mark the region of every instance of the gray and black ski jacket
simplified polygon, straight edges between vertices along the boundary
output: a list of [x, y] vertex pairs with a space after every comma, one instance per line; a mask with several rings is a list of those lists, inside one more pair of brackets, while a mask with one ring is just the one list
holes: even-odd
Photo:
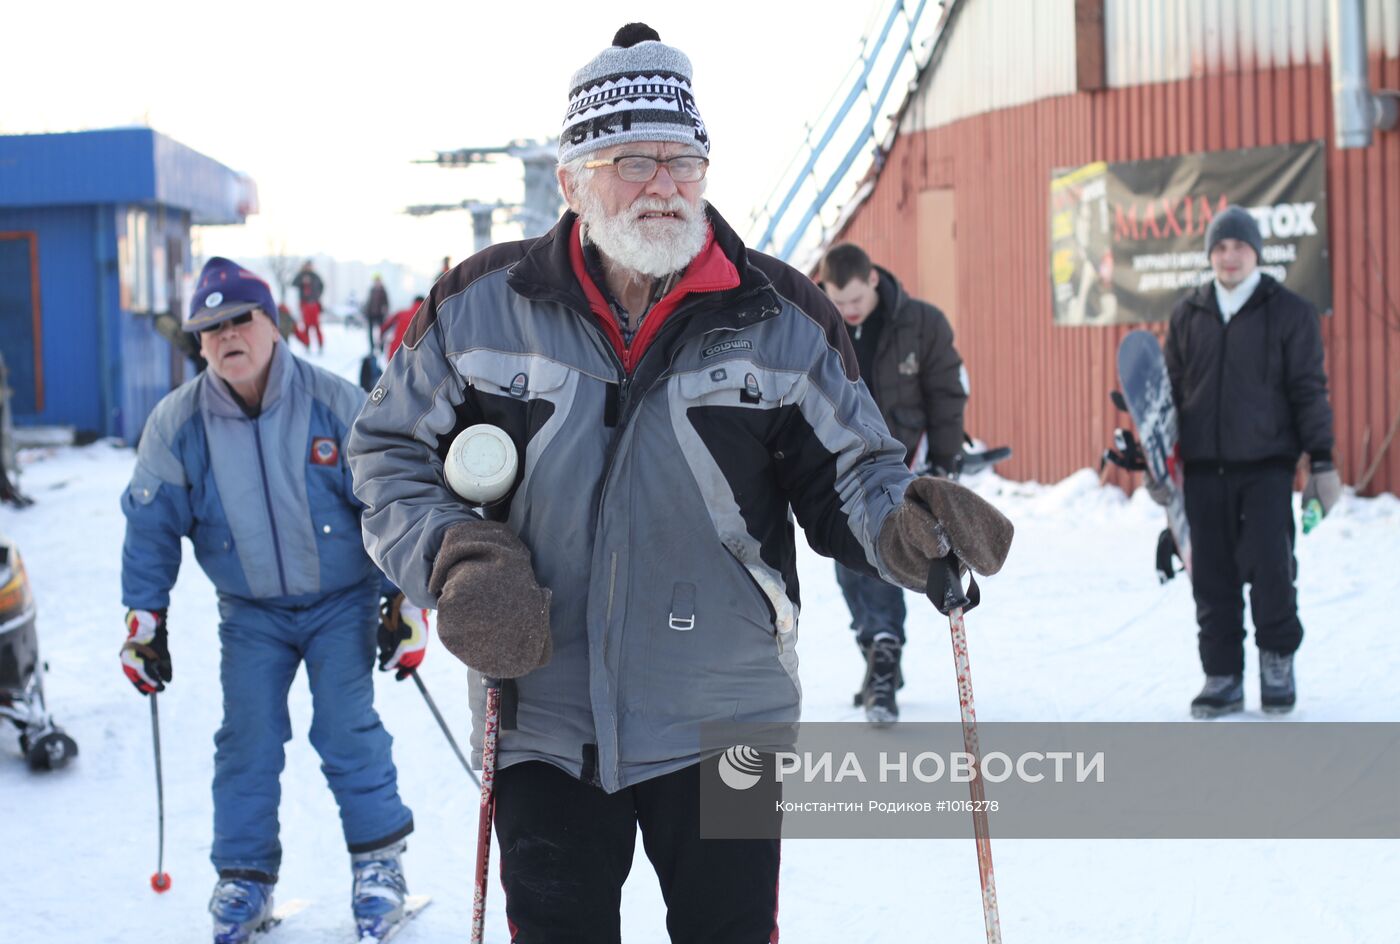
[[[881, 573], [876, 535], [912, 477], [858, 375], [849, 340], [834, 307], [809, 279], [777, 260], [749, 251], [711, 209], [712, 244], [648, 318], [631, 349], [623, 349], [605, 302], [584, 272], [573, 213], [539, 239], [495, 246], [466, 260], [437, 282], [352, 430], [348, 448], [357, 496], [366, 503], [365, 547], [414, 603], [432, 607], [429, 577], [445, 529], [475, 516], [443, 483], [442, 462], [456, 433], [474, 423], [489, 422], [510, 433], [524, 470], [500, 515], [531, 549], [536, 577], [552, 591], [553, 661], [517, 681], [516, 728], [501, 733], [499, 765], [542, 759], [611, 791], [691, 765], [703, 756], [698, 728], [703, 722], [792, 722], [801, 711], [796, 649], [799, 602], [793, 515], [816, 550], [866, 574]], [[483, 707], [477, 690], [473, 702], [478, 746]], [[668, 315], [658, 309], [686, 292]]]

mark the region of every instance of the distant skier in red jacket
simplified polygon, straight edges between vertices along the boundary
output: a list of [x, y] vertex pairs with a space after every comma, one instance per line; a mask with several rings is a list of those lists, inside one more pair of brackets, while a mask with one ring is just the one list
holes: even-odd
[[310, 338], [314, 332], [318, 350], [324, 350], [324, 342], [320, 325], [320, 317], [322, 310], [321, 299], [324, 289], [324, 283], [318, 274], [313, 270], [312, 262], [307, 260], [292, 283], [297, 288], [299, 296], [300, 321], [296, 333], [298, 340], [310, 350]]
[[403, 309], [386, 319], [380, 330], [380, 337], [384, 347], [386, 360], [392, 357], [401, 344], [410, 322], [424, 300], [424, 296], [418, 295], [414, 299], [410, 307]]

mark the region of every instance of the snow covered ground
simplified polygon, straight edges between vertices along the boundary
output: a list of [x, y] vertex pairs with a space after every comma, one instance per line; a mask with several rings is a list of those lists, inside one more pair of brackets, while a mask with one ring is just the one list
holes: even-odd
[[[0, 848], [6, 857], [0, 933], [8, 940], [67, 942], [186, 942], [208, 940], [211, 742], [220, 717], [215, 595], [188, 551], [169, 617], [175, 681], [161, 699], [170, 893], [156, 897], [146, 883], [156, 864], [155, 797], [148, 708], [120, 674], [120, 551], [124, 522], [117, 503], [134, 461], [127, 448], [100, 444], [28, 453], [21, 486], [39, 502], [22, 513], [0, 506], [0, 529], [19, 543], [36, 593], [50, 704], [83, 752], [69, 769], [41, 776], [27, 772], [8, 726], [0, 739]], [[1142, 493], [1130, 499], [1084, 470], [1051, 487], [983, 477], [975, 486], [1016, 521], [1017, 540], [1004, 574], [984, 582], [984, 605], [967, 619], [978, 710], [981, 720], [1183, 721], [1199, 683], [1190, 588], [1183, 579], [1159, 587], [1150, 567], [1161, 515]], [[1400, 939], [1400, 877], [1400, 843], [1392, 841], [1046, 841], [993, 839], [1004, 936], [1009, 942], [1391, 942]], [[1299, 660], [1300, 721], [1399, 721], [1400, 500], [1349, 500], [1299, 546], [1301, 611], [1308, 636]], [[783, 844], [781, 927], [788, 942], [981, 941], [983, 932], [974, 849], [969, 841], [801, 841]], [[398, 939], [404, 943], [464, 941], [469, 927], [477, 796], [412, 685], [379, 674], [376, 703], [394, 739], [401, 789], [418, 822], [405, 862], [412, 892], [431, 894], [435, 903]], [[276, 938], [320, 944], [350, 941], [349, 872], [335, 809], [305, 735], [310, 719], [310, 695], [300, 681], [291, 694], [294, 732], [283, 780], [282, 835], [285, 852], [278, 897], [314, 900]], [[804, 549], [801, 654], [807, 720], [856, 720], [849, 700], [860, 671], [831, 565]], [[945, 621], [913, 594], [901, 708], [907, 720], [957, 721], [958, 709]], [[632, 944], [664, 941], [664, 908], [641, 847], [624, 896], [624, 939]], [[462, 741], [466, 738], [466, 670], [433, 641], [422, 675]], [[330, 326], [322, 364], [354, 378], [364, 343], [362, 333]], [[508, 940], [499, 885], [492, 882], [487, 941]], [[1251, 644], [1246, 717], [1260, 721]]]

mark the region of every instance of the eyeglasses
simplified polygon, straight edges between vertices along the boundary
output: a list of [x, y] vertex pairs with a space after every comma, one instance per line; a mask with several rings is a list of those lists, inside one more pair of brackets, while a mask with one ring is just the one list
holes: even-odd
[[208, 335], [216, 333], [223, 329], [227, 325], [231, 325], [240, 327], [249, 324], [252, 320], [254, 316], [254, 312], [248, 311], [216, 324], [198, 329], [201, 335]]
[[606, 166], [613, 166], [619, 178], [627, 182], [642, 183], [651, 181], [655, 176], [659, 166], [664, 164], [672, 180], [678, 183], [691, 183], [700, 181], [705, 177], [709, 162], [707, 158], [688, 155], [676, 156], [665, 160], [641, 155], [622, 155], [609, 159], [588, 161], [583, 166], [590, 169]]

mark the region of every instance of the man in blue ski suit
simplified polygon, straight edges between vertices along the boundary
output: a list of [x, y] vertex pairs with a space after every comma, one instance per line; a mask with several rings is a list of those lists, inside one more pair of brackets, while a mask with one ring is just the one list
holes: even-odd
[[218, 592], [224, 720], [215, 738], [213, 863], [220, 875], [211, 900], [216, 942], [244, 942], [269, 916], [281, 857], [277, 814], [285, 743], [291, 736], [286, 697], [299, 665], [305, 661], [315, 710], [309, 736], [338, 804], [354, 873], [353, 908], [361, 930], [373, 932], [401, 919], [406, 892], [399, 859], [414, 820], [398, 794], [390, 738], [373, 707], [372, 668], [377, 628], [382, 667], [406, 677], [422, 660], [427, 632], [426, 611], [407, 604], [365, 553], [343, 442], [365, 396], [355, 385], [294, 357], [278, 333], [275, 306], [266, 283], [230, 260], [215, 257], [203, 269], [184, 330], [196, 334], [209, 369], [160, 400], [144, 428], [133, 477], [121, 500], [127, 523], [122, 565], [123, 602], [129, 608], [122, 664], [128, 677], [144, 695], [163, 690], [172, 677], [166, 629], [166, 612], [181, 560], [181, 537], [191, 538], [196, 558]]

